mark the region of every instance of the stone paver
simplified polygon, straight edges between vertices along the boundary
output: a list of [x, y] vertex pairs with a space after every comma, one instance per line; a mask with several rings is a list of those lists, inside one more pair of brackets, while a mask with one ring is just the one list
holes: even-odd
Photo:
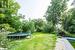
[[56, 44], [55, 50], [75, 50], [72, 46], [68, 41], [67, 39], [63, 38], [58, 38]]

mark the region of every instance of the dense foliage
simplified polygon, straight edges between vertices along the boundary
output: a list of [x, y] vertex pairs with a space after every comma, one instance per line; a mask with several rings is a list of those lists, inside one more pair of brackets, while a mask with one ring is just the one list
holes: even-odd
[[34, 32], [35, 29], [34, 22], [30, 21], [24, 21], [22, 24], [22, 31], [25, 32], [29, 32], [27, 31], [31, 32]]
[[0, 33], [0, 47], [7, 48], [8, 46], [9, 41], [6, 37], [6, 35], [3, 31], [3, 33]]
[[51, 0], [51, 5], [49, 6], [48, 7], [47, 11], [45, 15], [46, 19], [48, 22], [52, 22], [54, 30], [55, 30], [57, 34], [61, 32], [63, 32], [61, 31], [65, 29], [63, 27], [65, 26], [63, 25], [64, 21], [63, 23], [65, 16], [62, 16], [67, 12], [65, 12], [67, 9], [67, 1], [69, 0]]
[[20, 19], [17, 14], [18, 10], [20, 7], [18, 3], [13, 0], [0, 0], [0, 47], [7, 48], [8, 46], [8, 42], [9, 44], [7, 37], [8, 32], [7, 31], [11, 32], [15, 32], [19, 29], [20, 23]]
[[35, 27], [35, 31], [40, 32], [42, 31], [45, 24], [45, 20], [44, 22], [43, 19], [35, 19], [31, 21], [35, 22], [34, 23]]
[[43, 28], [43, 32], [51, 33], [54, 32], [54, 27], [52, 22], [48, 22], [47, 24], [46, 22]]
[[51, 0], [51, 5], [49, 6], [48, 7], [46, 14], [46, 16], [45, 16], [47, 20], [47, 21], [51, 21], [54, 25], [58, 23], [59, 23], [59, 22], [61, 19], [62, 13], [67, 9], [66, 6], [66, 1], [68, 0]]
[[75, 33], [75, 9], [74, 8], [70, 10], [65, 14], [65, 18], [63, 22], [64, 28], [65, 30], [71, 33]]
[[13, 28], [9, 26], [11, 25], [7, 24], [0, 24], [0, 30], [1, 32], [5, 31], [6, 32], [7, 31], [14, 32], [17, 31]]

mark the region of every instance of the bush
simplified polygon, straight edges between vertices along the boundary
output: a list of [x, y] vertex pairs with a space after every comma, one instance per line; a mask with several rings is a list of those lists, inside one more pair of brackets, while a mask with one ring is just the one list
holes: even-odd
[[35, 25], [35, 28], [36, 32], [42, 32], [45, 22], [43, 19], [34, 19], [33, 21]]
[[0, 24], [0, 30], [12, 32], [13, 32], [17, 31], [13, 28], [9, 26], [11, 25], [7, 24]]
[[55, 30], [54, 32], [50, 32], [53, 34], [56, 34]]
[[17, 31], [13, 28], [11, 27], [6, 31], [12, 32], [16, 32]]
[[64, 30], [66, 30], [66, 31], [71, 33], [75, 33], [75, 9], [73, 8], [69, 10], [65, 15], [65, 17], [63, 22]]
[[2, 33], [0, 33], [0, 47], [5, 48], [9, 47], [8, 46], [9, 41], [8, 40], [6, 37], [6, 34]]
[[52, 23], [50, 22], [46, 24], [45, 25], [43, 29], [43, 32], [45, 32], [49, 33], [54, 32], [54, 27]]
[[24, 21], [23, 24], [22, 28], [23, 32], [25, 32], [29, 31], [34, 32], [35, 29], [34, 22], [30, 21]]
[[5, 17], [5, 15], [4, 14], [0, 14], [0, 19], [6, 18]]
[[29, 24], [30, 30], [32, 33], [35, 32], [35, 26], [33, 21], [30, 21]]
[[7, 23], [9, 23], [11, 27], [15, 28], [16, 31], [20, 31], [18, 30], [21, 29], [22, 25], [22, 22], [21, 22], [19, 17], [18, 16], [15, 16], [11, 17], [11, 18], [10, 22]]
[[27, 32], [30, 28], [29, 23], [26, 21], [24, 21], [22, 26], [23, 32]]

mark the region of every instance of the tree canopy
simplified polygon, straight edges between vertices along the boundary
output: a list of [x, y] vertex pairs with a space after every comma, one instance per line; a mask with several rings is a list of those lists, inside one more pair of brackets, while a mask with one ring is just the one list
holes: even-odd
[[46, 13], [46, 17], [47, 21], [52, 21], [54, 25], [58, 23], [61, 19], [61, 17], [62, 13], [67, 9], [66, 5], [67, 7], [66, 2], [68, 0], [51, 0], [51, 4], [50, 7], [49, 5]]

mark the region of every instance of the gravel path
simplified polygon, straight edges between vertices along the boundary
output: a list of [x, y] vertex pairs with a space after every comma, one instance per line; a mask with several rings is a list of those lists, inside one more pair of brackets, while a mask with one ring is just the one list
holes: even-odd
[[75, 50], [72, 46], [67, 39], [63, 38], [58, 38], [57, 41], [56, 45], [55, 50]]

